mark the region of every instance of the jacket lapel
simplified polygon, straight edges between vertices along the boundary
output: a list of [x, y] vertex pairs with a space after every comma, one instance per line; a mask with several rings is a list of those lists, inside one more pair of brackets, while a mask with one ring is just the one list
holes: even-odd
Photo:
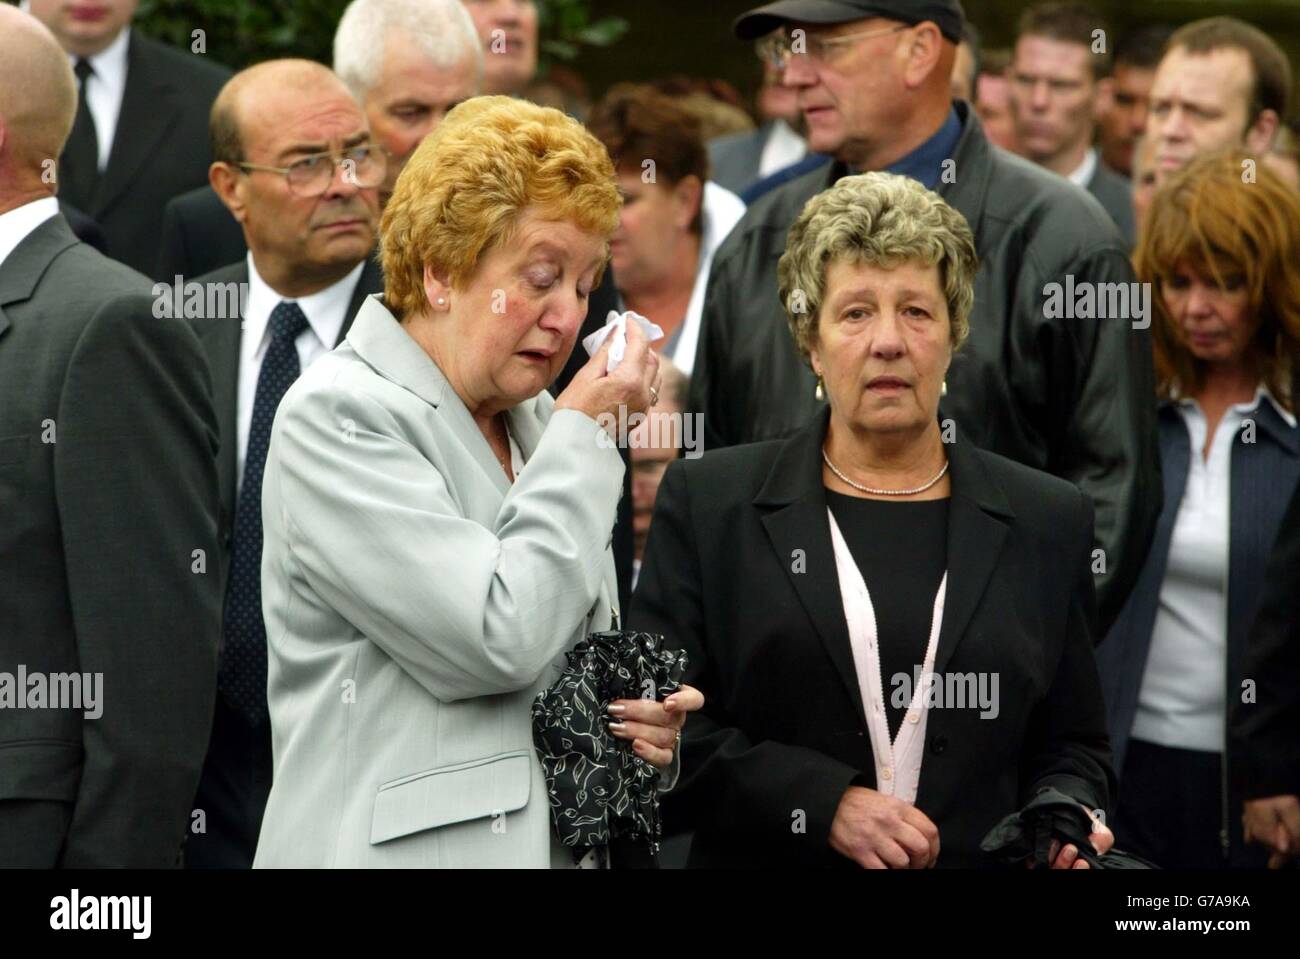
[[184, 106], [169, 78], [156, 75], [149, 62], [148, 52], [137, 31], [133, 29], [129, 40], [127, 74], [120, 112], [107, 165], [91, 203], [90, 215], [98, 218], [130, 189], [143, 165], [158, 149], [178, 119]]
[[[243, 321], [238, 322], [222, 318], [210, 318], [199, 327], [199, 338], [207, 360], [212, 380], [213, 398], [219, 426], [220, 454], [218, 464], [219, 484], [222, 506], [233, 522], [235, 503], [237, 448], [237, 404], [240, 352]], [[213, 282], [236, 282], [244, 289], [249, 280], [247, 261], [245, 260], [210, 277]]]
[[866, 722], [841, 595], [827, 513], [820, 454], [829, 415], [828, 409], [785, 442], [753, 504], [767, 510], [761, 518], [775, 554], [818, 634], [865, 729]]
[[451, 388], [442, 373], [424, 350], [405, 332], [380, 299], [365, 299], [345, 339], [357, 354], [386, 378], [410, 391], [434, 407], [450, 426], [460, 442], [482, 470], [486, 478], [503, 498], [508, 491], [510, 484], [470, 413]]
[[948, 444], [951, 482], [947, 544], [948, 587], [934, 669], [937, 674], [942, 674], [963, 637], [978, 606], [998, 561], [1008, 529], [1006, 520], [1015, 516], [1004, 496], [988, 474], [976, 451], [966, 443]]

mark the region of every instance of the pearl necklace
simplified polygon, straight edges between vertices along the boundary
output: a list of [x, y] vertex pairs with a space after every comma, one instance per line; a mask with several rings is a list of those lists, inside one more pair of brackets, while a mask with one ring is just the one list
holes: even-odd
[[835, 475], [848, 485], [859, 491], [875, 495], [892, 496], [904, 496], [917, 494], [927, 491], [940, 481], [947, 471], [949, 465], [946, 459], [943, 466], [935, 476], [923, 485], [912, 489], [896, 490], [877, 489], [860, 484], [850, 478], [838, 469], [830, 459], [823, 447], [822, 456], [826, 464]]

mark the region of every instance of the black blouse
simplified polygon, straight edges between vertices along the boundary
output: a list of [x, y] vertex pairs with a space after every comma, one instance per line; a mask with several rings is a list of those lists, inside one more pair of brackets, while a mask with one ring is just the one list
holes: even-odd
[[917, 501], [887, 501], [850, 496], [827, 489], [826, 499], [869, 593], [876, 620], [882, 682], [891, 741], [895, 736], [908, 708], [916, 685], [913, 670], [923, 664], [932, 624], [935, 597], [947, 565], [948, 499]]

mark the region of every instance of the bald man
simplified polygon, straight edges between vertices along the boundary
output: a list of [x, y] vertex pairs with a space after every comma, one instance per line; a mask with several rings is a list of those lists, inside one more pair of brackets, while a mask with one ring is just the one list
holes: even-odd
[[194, 333], [183, 323], [159, 316], [146, 278], [77, 241], [57, 207], [57, 161], [73, 124], [77, 88], [67, 58], [46, 27], [12, 6], [0, 4], [0, 584], [0, 867], [163, 867], [177, 865], [211, 720], [220, 618], [217, 528], [216, 428], [207, 370]]
[[382, 274], [374, 258], [379, 210], [378, 193], [387, 173], [387, 158], [373, 143], [365, 114], [345, 84], [327, 67], [305, 60], [275, 60], [237, 73], [220, 92], [210, 117], [214, 159], [209, 175], [212, 188], [241, 227], [249, 252], [243, 260], [197, 279], [200, 288], [240, 289], [240, 316], [206, 315], [194, 319], [212, 373], [220, 428], [221, 566], [227, 573], [219, 689], [208, 755], [195, 804], [196, 822], [186, 848], [187, 866], [241, 868], [251, 866], [271, 778], [271, 731], [266, 710], [266, 641], [260, 602], [261, 481], [270, 425], [280, 397], [301, 371], [341, 341], [366, 295], [383, 290]]
[[[382, 204], [407, 158], [455, 104], [480, 93], [485, 59], [473, 21], [459, 0], [352, 0], [341, 16], [334, 36], [334, 68], [362, 105], [374, 137], [390, 154], [387, 181], [380, 190]], [[160, 280], [171, 281], [175, 275], [200, 275], [243, 258], [246, 252], [241, 231], [210, 188], [205, 186], [175, 197], [165, 208], [154, 273]]]

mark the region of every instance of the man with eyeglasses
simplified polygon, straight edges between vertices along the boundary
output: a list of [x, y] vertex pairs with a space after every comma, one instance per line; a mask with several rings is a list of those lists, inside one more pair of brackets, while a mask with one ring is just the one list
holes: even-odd
[[964, 17], [959, 0], [779, 0], [738, 17], [734, 30], [742, 40], [758, 39], [782, 27], [783, 37], [763, 50], [783, 67], [785, 84], [795, 89], [808, 126], [809, 150], [834, 155], [835, 163], [782, 185], [753, 204], [719, 250], [712, 265], [689, 407], [704, 414], [706, 449], [787, 436], [822, 409], [815, 378], [796, 353], [777, 292], [776, 269], [789, 229], [807, 200], [849, 173], [879, 170], [908, 175], [937, 192], [968, 219], [981, 258], [969, 339], [953, 362], [941, 411], [951, 441], [972, 443], [1075, 482], [1096, 504], [1098, 549], [1093, 556], [1102, 625], [1109, 624], [1130, 588], [1150, 540], [1160, 504], [1150, 341], [1140, 316], [1061, 318], [1046, 305], [1050, 284], [1130, 283], [1134, 278], [1124, 242], [1097, 200], [1062, 179], [990, 145], [968, 103], [951, 99], [950, 78]]
[[[386, 177], [387, 155], [372, 142], [366, 116], [345, 84], [329, 68], [303, 59], [264, 62], [235, 75], [220, 92], [210, 117], [214, 159], [210, 172], [211, 186], [242, 227], [249, 251], [245, 260], [194, 280], [203, 290], [239, 289], [241, 309], [234, 315], [216, 310], [193, 320], [211, 370], [220, 433], [221, 567], [225, 584], [223, 635], [213, 729], [184, 856], [189, 867], [250, 868], [272, 775], [271, 733], [266, 707], [266, 643], [260, 589], [262, 471], [277, 403], [301, 371], [340, 342], [366, 295], [383, 291], [381, 270], [373, 257], [379, 212], [378, 190]], [[230, 302], [228, 297], [205, 297], [214, 308]]]
[[[351, 0], [341, 16], [333, 39], [333, 68], [365, 110], [373, 139], [389, 154], [388, 173], [380, 191], [381, 207], [411, 153], [457, 103], [481, 93], [485, 74], [485, 56], [469, 10], [458, 0]], [[241, 229], [208, 185], [173, 198], [164, 211], [154, 274], [160, 281], [171, 283], [175, 275], [196, 276], [243, 258], [246, 252]]]

